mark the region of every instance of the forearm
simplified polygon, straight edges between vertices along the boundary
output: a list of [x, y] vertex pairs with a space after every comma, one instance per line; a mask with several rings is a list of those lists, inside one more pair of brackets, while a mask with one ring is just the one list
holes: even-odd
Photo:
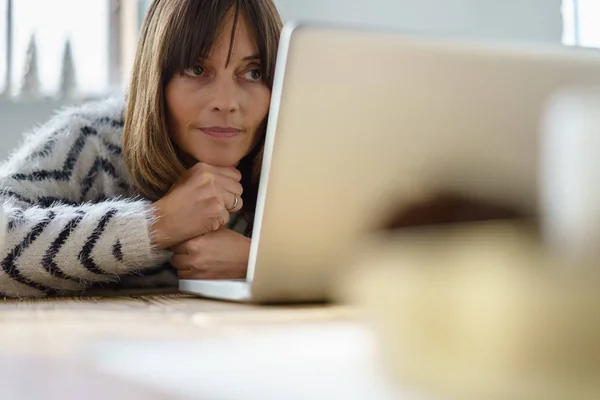
[[62, 205], [48, 208], [34, 207], [22, 208], [5, 201], [3, 208], [7, 218], [6, 236], [0, 256], [0, 296], [11, 297], [39, 297], [52, 294], [83, 290], [94, 283], [118, 281], [123, 276], [139, 273], [168, 261], [170, 253], [156, 249], [152, 244], [151, 231], [153, 216], [151, 205], [147, 201], [117, 200], [79, 206]]

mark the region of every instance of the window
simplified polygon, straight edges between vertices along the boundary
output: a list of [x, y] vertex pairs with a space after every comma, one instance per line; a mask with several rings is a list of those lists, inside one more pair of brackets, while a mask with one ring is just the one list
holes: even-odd
[[[72, 50], [77, 82], [79, 90], [86, 95], [99, 93], [106, 90], [108, 82], [108, 0], [17, 0], [12, 0], [12, 31], [7, 35], [7, 31], [0, 33], [0, 43], [1, 59], [5, 59], [7, 40], [12, 42], [12, 72], [10, 78], [14, 92], [19, 90], [25, 66], [28, 46], [33, 36], [37, 49], [37, 66], [41, 92], [45, 95], [55, 95], [59, 85], [63, 53], [67, 38], [71, 41]], [[6, 24], [8, 0], [0, 0], [0, 26], [4, 28]], [[3, 87], [7, 63], [0, 63], [0, 72]]]
[[600, 48], [600, 0], [563, 0], [563, 14], [564, 26], [563, 43], [570, 45]]
[[[31, 38], [35, 37], [37, 49], [37, 65], [42, 95], [56, 95], [60, 79], [64, 47], [67, 39], [71, 41], [77, 83], [80, 92], [87, 96], [100, 95], [118, 86], [123, 86], [126, 82], [136, 48], [140, 25], [151, 0], [0, 0], [0, 96], [6, 88], [6, 77], [9, 70], [13, 94], [18, 94], [25, 65], [27, 48]], [[562, 12], [563, 22], [563, 44], [600, 48], [600, 0], [563, 0]], [[9, 4], [12, 4], [12, 29], [8, 29], [7, 21]], [[280, 6], [284, 0], [275, 0]], [[9, 44], [11, 57], [7, 57]], [[11, 65], [7, 66], [8, 59]]]
[[[0, 60], [5, 60], [7, 52], [7, 33], [8, 29], [6, 29], [8, 2], [7, 0], [0, 0]], [[0, 62], [0, 95], [5, 91], [6, 82], [7, 66], [7, 62]]]
[[151, 0], [139, 0], [138, 3], [138, 26], [141, 27], [144, 18], [147, 10], [150, 4]]

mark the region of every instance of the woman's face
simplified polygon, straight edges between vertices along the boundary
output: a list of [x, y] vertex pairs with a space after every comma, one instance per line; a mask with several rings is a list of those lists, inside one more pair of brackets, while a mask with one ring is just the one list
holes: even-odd
[[[258, 49], [245, 17], [241, 15], [237, 22], [236, 32], [232, 32], [234, 14], [231, 10], [225, 18], [212, 50], [206, 59], [197, 61], [196, 66], [174, 75], [165, 87], [170, 134], [177, 148], [183, 153], [187, 161], [195, 162], [199, 161], [215, 166], [237, 166], [240, 160], [250, 152], [259, 139], [259, 129], [266, 117], [269, 107], [271, 94], [261, 75], [262, 68], [258, 55]], [[227, 65], [232, 33], [235, 35], [230, 59]]]

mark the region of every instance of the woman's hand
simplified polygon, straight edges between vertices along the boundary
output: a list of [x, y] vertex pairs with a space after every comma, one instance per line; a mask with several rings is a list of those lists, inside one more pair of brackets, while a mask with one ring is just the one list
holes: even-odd
[[163, 198], [154, 203], [157, 220], [152, 227], [154, 244], [161, 249], [171, 248], [190, 239], [218, 229], [229, 221], [229, 213], [239, 211], [242, 207], [242, 187], [240, 183], [241, 173], [233, 167], [215, 167], [202, 163], [198, 163], [184, 173]]
[[174, 248], [174, 254], [171, 260], [171, 264], [177, 270], [179, 279], [226, 279], [245, 278], [248, 264], [251, 239], [229, 229], [223, 227], [215, 231], [189, 240]]

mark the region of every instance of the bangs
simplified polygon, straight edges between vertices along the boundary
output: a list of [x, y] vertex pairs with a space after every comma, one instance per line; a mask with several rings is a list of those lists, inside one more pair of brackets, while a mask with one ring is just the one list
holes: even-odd
[[163, 63], [163, 79], [168, 80], [176, 73], [194, 66], [198, 60], [206, 58], [210, 52], [216, 39], [223, 20], [227, 13], [232, 7], [236, 7], [234, 26], [236, 26], [239, 15], [237, 4], [237, 0], [189, 0], [180, 2], [181, 6], [173, 15], [170, 23], [166, 28], [169, 32], [166, 37], [166, 46]]
[[233, 30], [229, 47], [228, 63], [232, 52], [235, 38], [233, 34], [236, 30], [240, 17], [246, 17], [258, 49], [258, 53], [266, 83], [271, 87], [276, 54], [277, 45], [281, 28], [278, 15], [266, 2], [254, 0], [188, 0], [181, 2], [181, 7], [173, 14], [173, 18], [167, 29], [163, 66], [163, 84], [167, 83], [173, 75], [193, 66], [201, 59], [207, 58], [219, 34], [225, 18], [230, 10], [234, 10]]

